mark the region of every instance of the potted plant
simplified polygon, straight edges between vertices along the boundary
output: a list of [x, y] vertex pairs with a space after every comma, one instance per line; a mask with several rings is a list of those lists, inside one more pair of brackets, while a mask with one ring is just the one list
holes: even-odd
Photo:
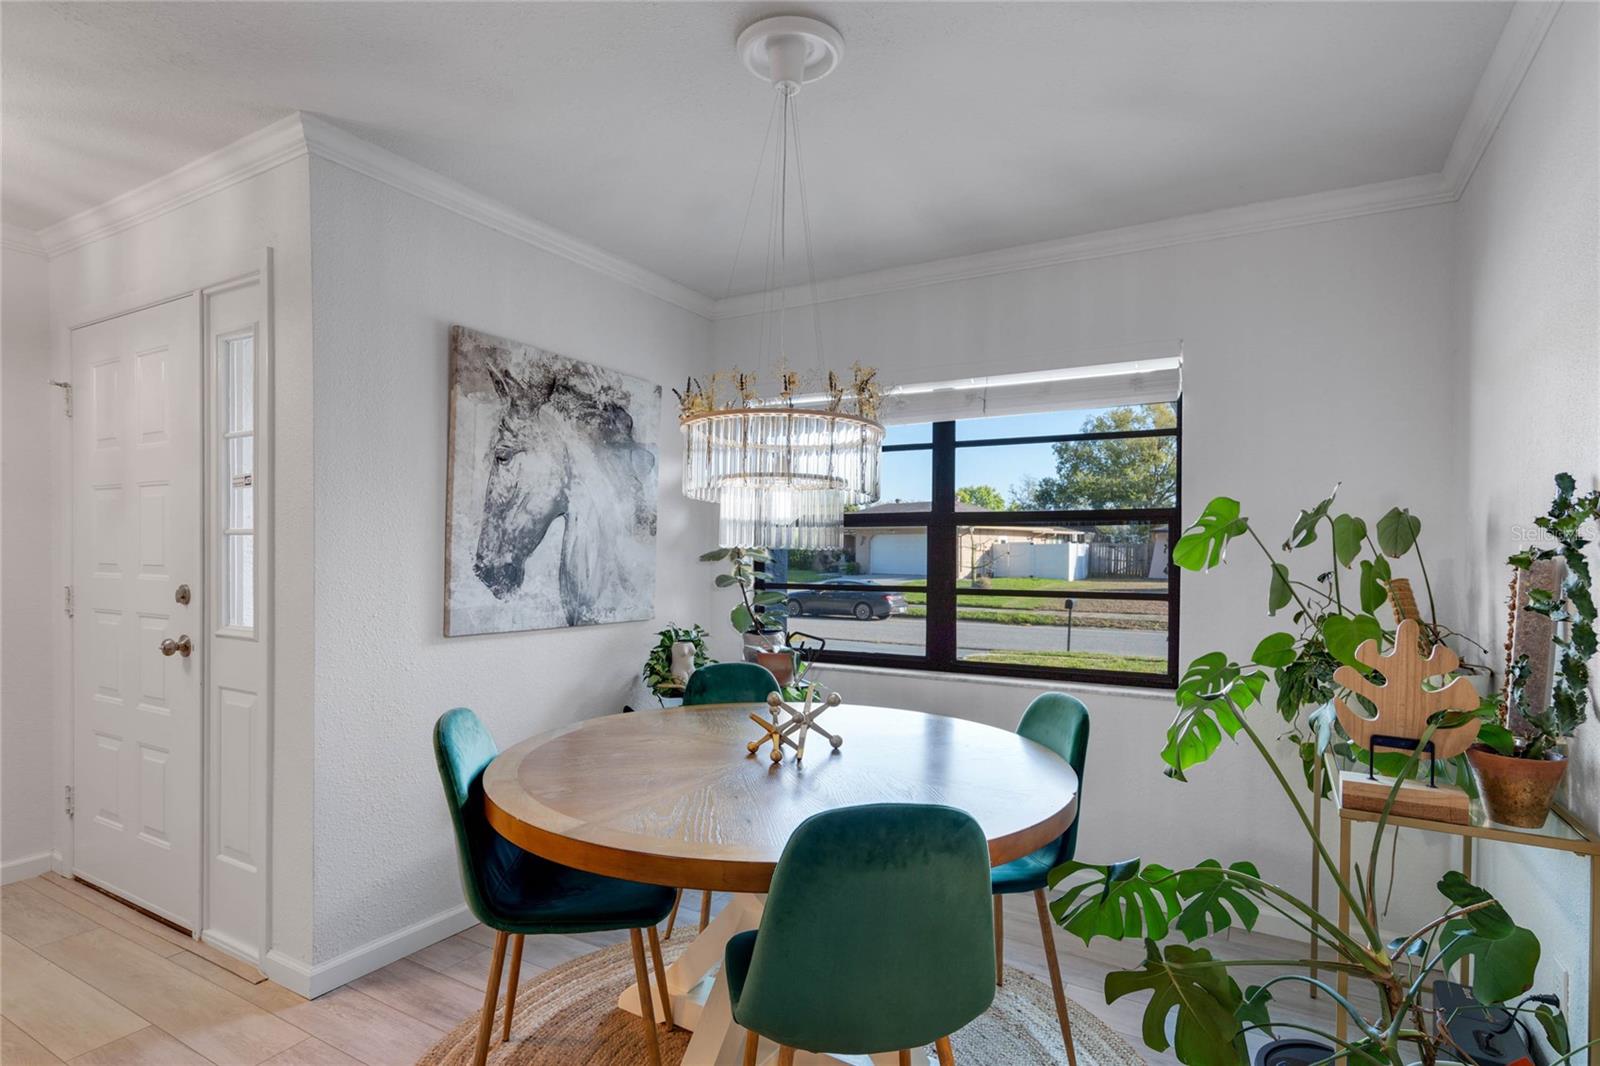
[[[1394, 800], [1436, 730], [1466, 723], [1479, 711], [1443, 711], [1431, 717], [1417, 748], [1405, 756], [1377, 823], [1368, 863], [1344, 877], [1313, 824], [1311, 812], [1247, 713], [1262, 701], [1272, 670], [1281, 671], [1314, 645], [1279, 633], [1257, 648], [1257, 662], [1240, 665], [1218, 651], [1201, 656], [1188, 667], [1175, 693], [1177, 710], [1161, 754], [1169, 776], [1179, 781], [1218, 751], [1223, 737], [1247, 740], [1294, 809], [1325, 874], [1354, 918], [1355, 931], [1347, 933], [1318, 909], [1267, 878], [1250, 862], [1208, 860], [1180, 870], [1132, 859], [1107, 865], [1068, 862], [1052, 871], [1051, 883], [1065, 890], [1050, 906], [1057, 923], [1084, 940], [1142, 938], [1146, 955], [1140, 968], [1109, 973], [1104, 984], [1108, 1003], [1137, 992], [1153, 993], [1143, 1015], [1145, 1044], [1193, 1066], [1231, 1066], [1248, 1060], [1246, 1035], [1254, 1031], [1310, 1035], [1325, 1044], [1327, 1059], [1376, 1066], [1434, 1065], [1453, 1047], [1439, 1017], [1425, 1002], [1428, 975], [1467, 957], [1473, 960], [1473, 992], [1482, 1004], [1504, 1004], [1531, 989], [1540, 949], [1534, 933], [1515, 924], [1498, 900], [1455, 870], [1436, 884], [1443, 898], [1440, 916], [1404, 936], [1389, 941], [1379, 933], [1377, 867]], [[1299, 927], [1321, 950], [1321, 958], [1221, 958], [1192, 943], [1235, 926], [1252, 928], [1264, 909]], [[1192, 568], [1221, 563], [1229, 540], [1248, 534], [1266, 551], [1234, 500], [1216, 499], [1174, 547], [1173, 560]], [[1352, 1025], [1349, 1040], [1275, 1014], [1274, 992], [1287, 984], [1309, 985], [1323, 992]], [[1557, 1007], [1542, 1003], [1530, 1010], [1518, 1003], [1509, 1010], [1533, 1015], [1566, 1062], [1582, 1049], [1570, 1049], [1564, 1018]], [[1368, 609], [1357, 614], [1371, 620], [1336, 624], [1329, 633], [1328, 621], [1346, 614], [1321, 612], [1322, 655], [1345, 652], [1348, 625], [1382, 629]], [[1366, 1011], [1316, 974], [1323, 970], [1373, 985], [1378, 1009]], [[1300, 596], [1285, 567], [1273, 559], [1269, 605], [1281, 610]], [[1333, 743], [1332, 729], [1318, 726], [1310, 736], [1314, 759], [1322, 759]], [[1353, 562], [1351, 521], [1344, 521], [1333, 550]], [[1299, 537], [1325, 516], [1309, 517], [1296, 524]], [[1419, 525], [1402, 513], [1399, 521], [1412, 540]], [[1404, 538], [1379, 549], [1392, 556]], [[1371, 589], [1363, 606], [1375, 608]], [[1245, 974], [1259, 982], [1240, 986]], [[1168, 1017], [1176, 1012], [1170, 1041]], [[1314, 613], [1304, 600], [1299, 613]]]
[[1498, 735], [1499, 743], [1477, 745], [1467, 753], [1489, 816], [1497, 822], [1529, 829], [1543, 826], [1566, 768], [1565, 742], [1587, 718], [1589, 673], [1588, 660], [1596, 654], [1596, 615], [1583, 526], [1600, 516], [1600, 490], [1578, 496], [1574, 478], [1566, 472], [1555, 477], [1556, 495], [1548, 512], [1534, 522], [1554, 540], [1554, 546], [1533, 549], [1510, 556], [1508, 561], [1520, 571], [1528, 571], [1535, 562], [1560, 559], [1566, 569], [1559, 592], [1533, 588], [1523, 610], [1547, 617], [1554, 625], [1555, 662], [1548, 707], [1531, 711], [1527, 685], [1532, 672], [1529, 657], [1525, 652], [1511, 664], [1498, 714], [1498, 723], [1511, 728]]
[[784, 616], [781, 606], [786, 602], [783, 593], [770, 590], [756, 590], [757, 564], [771, 561], [770, 553], [764, 549], [733, 547], [706, 552], [699, 558], [704, 562], [729, 562], [729, 572], [717, 575], [715, 583], [718, 588], [738, 588], [741, 601], [730, 610], [730, 624], [742, 637], [745, 660], [759, 663], [773, 672], [780, 684], [786, 684], [793, 674], [793, 656], [784, 645]]
[[642, 669], [642, 676], [646, 685], [664, 707], [668, 699], [681, 699], [690, 673], [711, 661], [705, 643], [707, 631], [698, 624], [685, 628], [670, 622], [668, 627], [659, 632], [657, 644], [653, 647]]

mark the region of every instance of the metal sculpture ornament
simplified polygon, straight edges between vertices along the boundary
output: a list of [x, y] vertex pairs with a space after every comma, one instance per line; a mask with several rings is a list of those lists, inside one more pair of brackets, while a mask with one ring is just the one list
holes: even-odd
[[803, 762], [807, 737], [810, 732], [815, 732], [826, 738], [833, 751], [838, 751], [844, 740], [816, 723], [823, 711], [841, 705], [842, 699], [838, 693], [831, 691], [819, 699], [820, 685], [806, 684], [804, 704], [798, 708], [786, 702], [778, 692], [767, 696], [768, 718], [752, 713], [750, 719], [763, 730], [763, 737], [747, 744], [747, 749], [752, 756], [765, 744], [770, 744], [770, 758], [773, 763], [783, 762], [785, 748], [793, 749], [796, 765]]

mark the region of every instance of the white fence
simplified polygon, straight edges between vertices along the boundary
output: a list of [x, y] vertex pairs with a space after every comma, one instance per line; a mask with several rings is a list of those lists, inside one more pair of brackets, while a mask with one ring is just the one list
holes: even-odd
[[993, 577], [1032, 577], [1065, 580], [1083, 580], [1088, 577], [1089, 543], [1058, 543], [1040, 544], [1007, 542], [991, 544], [988, 553], [992, 562]]

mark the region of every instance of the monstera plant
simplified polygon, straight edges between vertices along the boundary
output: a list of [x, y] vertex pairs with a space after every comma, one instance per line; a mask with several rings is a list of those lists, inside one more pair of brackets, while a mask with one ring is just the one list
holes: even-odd
[[[1394, 799], [1436, 730], [1465, 724], [1481, 711], [1443, 711], [1431, 718], [1418, 747], [1401, 759], [1367, 859], [1345, 877], [1315, 828], [1304, 789], [1278, 766], [1267, 734], [1255, 722], [1269, 684], [1277, 683], [1279, 710], [1335, 695], [1331, 661], [1358, 664], [1353, 653], [1359, 642], [1388, 635], [1375, 612], [1387, 598], [1389, 562], [1414, 550], [1420, 523], [1401, 509], [1379, 521], [1375, 544], [1360, 519], [1331, 513], [1332, 496], [1299, 517], [1284, 552], [1307, 549], [1323, 531], [1329, 535], [1331, 569], [1312, 583], [1300, 583], [1255, 533], [1236, 500], [1215, 499], [1172, 549], [1176, 564], [1199, 570], [1223, 563], [1229, 542], [1248, 535], [1267, 556], [1270, 567], [1269, 611], [1294, 607], [1300, 632], [1275, 634], [1262, 642], [1249, 663], [1240, 664], [1219, 651], [1202, 655], [1189, 666], [1176, 691], [1177, 710], [1160, 757], [1178, 782], [1218, 753], [1226, 736], [1254, 748], [1306, 832], [1320, 867], [1353, 917], [1352, 933], [1245, 861], [1208, 861], [1179, 869], [1133, 859], [1104, 866], [1070, 861], [1052, 871], [1051, 882], [1063, 892], [1050, 906], [1058, 924], [1084, 940], [1142, 938], [1146, 954], [1139, 968], [1107, 974], [1107, 1002], [1149, 991], [1142, 1032], [1147, 1045], [1194, 1066], [1234, 1066], [1248, 1061], [1246, 1036], [1255, 1031], [1309, 1033], [1327, 1042], [1330, 1061], [1401, 1066], [1415, 1062], [1431, 1066], [1453, 1049], [1443, 1023], [1424, 999], [1428, 977], [1466, 957], [1473, 960], [1473, 992], [1480, 1002], [1505, 1005], [1531, 989], [1540, 950], [1536, 936], [1515, 923], [1499, 901], [1456, 871], [1439, 880], [1440, 914], [1409, 934], [1387, 942], [1379, 932], [1377, 866]], [[1220, 958], [1196, 942], [1235, 926], [1251, 929], [1265, 910], [1292, 924], [1320, 947], [1320, 958]], [[1298, 1022], [1274, 1020], [1274, 996], [1295, 985], [1315, 985], [1349, 1021], [1349, 1040]], [[1565, 1062], [1574, 1055], [1558, 1005], [1510, 1006], [1510, 1010], [1533, 1015]], [[1335, 743], [1332, 715], [1314, 714], [1306, 739], [1310, 761], [1321, 761]], [[1325, 973], [1372, 985], [1378, 1007], [1367, 1011], [1323, 978]], [[1340, 578], [1359, 561], [1354, 602], [1346, 604]], [[1444, 640], [1453, 636], [1430, 617], [1427, 639]]]

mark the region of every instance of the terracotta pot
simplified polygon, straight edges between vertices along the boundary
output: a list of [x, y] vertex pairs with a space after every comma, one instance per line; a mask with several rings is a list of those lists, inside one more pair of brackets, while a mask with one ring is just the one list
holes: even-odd
[[1525, 759], [1501, 755], [1483, 746], [1474, 746], [1468, 750], [1467, 756], [1489, 818], [1498, 823], [1521, 828], [1540, 828], [1545, 824], [1557, 789], [1565, 772], [1567, 763], [1564, 755], [1542, 759]]

